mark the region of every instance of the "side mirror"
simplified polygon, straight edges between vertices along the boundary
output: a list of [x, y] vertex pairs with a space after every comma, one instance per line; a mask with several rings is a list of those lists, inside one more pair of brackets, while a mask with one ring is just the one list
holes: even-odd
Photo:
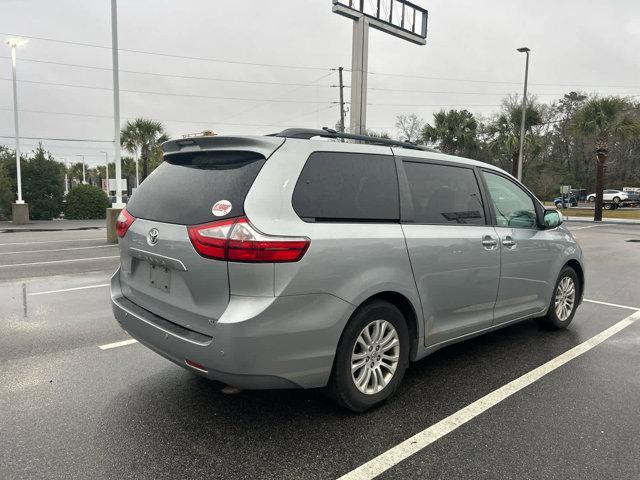
[[557, 210], [553, 209], [548, 209], [550, 210], [545, 210], [544, 215], [544, 228], [549, 229], [554, 228], [562, 224], [562, 219], [561, 215]]

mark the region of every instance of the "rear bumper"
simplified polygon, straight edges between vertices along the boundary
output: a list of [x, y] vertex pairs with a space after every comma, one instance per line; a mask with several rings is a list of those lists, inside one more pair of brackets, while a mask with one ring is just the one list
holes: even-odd
[[[213, 336], [204, 335], [167, 321], [136, 305], [134, 299], [125, 298], [120, 290], [119, 269], [111, 278], [111, 297], [114, 316], [125, 331], [147, 347], [184, 368], [192, 370], [206, 377], [245, 389], [308, 388], [325, 386], [329, 378], [338, 341], [345, 325], [355, 307], [349, 303], [329, 294], [318, 294], [272, 297], [250, 297], [232, 296], [225, 312], [214, 325]], [[196, 370], [184, 363], [187, 359], [206, 367], [206, 373]]]

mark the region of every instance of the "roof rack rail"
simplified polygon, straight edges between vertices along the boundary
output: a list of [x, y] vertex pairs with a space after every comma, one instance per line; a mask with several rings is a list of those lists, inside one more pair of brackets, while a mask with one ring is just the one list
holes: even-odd
[[294, 128], [286, 129], [278, 133], [272, 134], [268, 136], [302, 139], [310, 139], [316, 137], [339, 139], [347, 139], [360, 141], [369, 144], [395, 146], [410, 149], [441, 153], [436, 150], [410, 142], [401, 141], [377, 137], [339, 132], [324, 126], [322, 130], [301, 128]]

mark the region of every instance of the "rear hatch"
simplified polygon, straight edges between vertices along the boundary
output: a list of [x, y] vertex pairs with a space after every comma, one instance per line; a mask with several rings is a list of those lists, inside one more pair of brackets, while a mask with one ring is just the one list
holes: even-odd
[[167, 320], [204, 334], [212, 334], [212, 324], [224, 313], [229, 301], [229, 279], [227, 262], [199, 256], [190, 239], [187, 227], [244, 216], [244, 200], [250, 188], [267, 159], [285, 140], [279, 138], [249, 137], [204, 137], [170, 142], [163, 145], [164, 161], [139, 187], [127, 205], [127, 210], [135, 219], [120, 242], [122, 268], [120, 278], [123, 295], [136, 304]]

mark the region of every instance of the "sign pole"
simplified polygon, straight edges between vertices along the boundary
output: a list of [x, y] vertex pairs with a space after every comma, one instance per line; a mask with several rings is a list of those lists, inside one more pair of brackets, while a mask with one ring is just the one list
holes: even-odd
[[368, 52], [368, 43], [369, 23], [367, 18], [363, 14], [358, 19], [353, 20], [352, 60], [351, 85], [350, 132], [353, 134], [366, 135], [367, 86]]

